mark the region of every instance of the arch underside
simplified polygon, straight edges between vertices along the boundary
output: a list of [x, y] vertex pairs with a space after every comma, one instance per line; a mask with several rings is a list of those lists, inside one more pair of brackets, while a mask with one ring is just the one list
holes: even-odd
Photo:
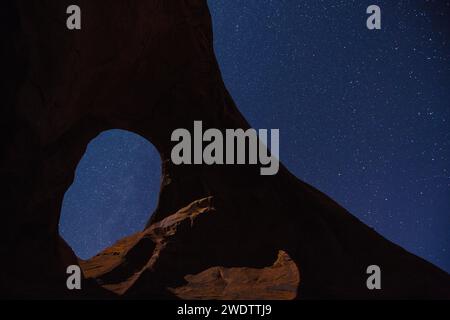
[[[0, 250], [5, 262], [2, 267], [0, 295], [23, 297], [89, 297], [216, 298], [389, 298], [450, 297], [448, 274], [384, 239], [326, 196], [299, 180], [282, 167], [276, 176], [260, 176], [256, 166], [173, 166], [170, 160], [170, 133], [177, 128], [191, 128], [194, 120], [202, 120], [205, 128], [249, 128], [248, 124], [238, 110], [223, 83], [213, 50], [211, 23], [206, 0], [145, 1], [116, 1], [107, 6], [97, 1], [82, 1], [84, 29], [75, 33], [67, 31], [64, 24], [67, 1], [47, 1], [45, 6], [39, 1], [19, 0], [2, 2], [1, 11], [8, 12], [10, 22], [3, 31], [7, 50], [1, 64], [9, 83], [1, 88], [5, 103], [1, 117], [3, 126], [2, 185], [6, 191], [1, 213], [5, 230], [1, 235]], [[57, 235], [62, 198], [73, 180], [74, 171], [89, 142], [100, 132], [114, 128], [132, 131], [149, 140], [160, 152], [163, 168], [159, 204], [146, 229], [125, 239], [88, 261], [79, 261], [68, 245]], [[65, 285], [67, 265], [80, 263], [86, 274], [83, 291], [68, 291]], [[365, 269], [374, 262], [383, 266], [384, 290], [367, 291]]]

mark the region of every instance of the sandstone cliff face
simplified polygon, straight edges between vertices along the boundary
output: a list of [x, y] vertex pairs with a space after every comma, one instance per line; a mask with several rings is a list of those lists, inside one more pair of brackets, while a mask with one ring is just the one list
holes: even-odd
[[[280, 251], [267, 266], [250, 258], [243, 261], [242, 251], [235, 244], [232, 252], [228, 252], [229, 240], [222, 244], [220, 240], [231, 237], [225, 233], [232, 231], [227, 228], [224, 229], [219, 225], [227, 220], [227, 213], [216, 210], [213, 196], [194, 202], [159, 222], [153, 224], [144, 231], [122, 240], [89, 260], [79, 262], [87, 278], [93, 279], [103, 287], [119, 295], [130, 295], [140, 297], [144, 290], [146, 297], [161, 298], [161, 293], [166, 291], [167, 297], [187, 299], [292, 299], [296, 297], [300, 278], [297, 266], [284, 251]], [[211, 237], [211, 232], [219, 233], [219, 238]], [[231, 263], [235, 262], [238, 267], [228, 267]], [[243, 251], [248, 253], [252, 248]]]
[[[0, 295], [4, 297], [113, 298], [254, 299], [367, 298], [450, 298], [450, 276], [444, 272], [381, 237], [323, 194], [299, 180], [282, 167], [276, 176], [260, 176], [258, 166], [173, 166], [170, 161], [170, 133], [177, 128], [190, 128], [194, 120], [202, 120], [205, 127], [226, 128], [249, 128], [248, 124], [237, 109], [223, 83], [213, 50], [210, 15], [205, 0], [79, 1], [83, 14], [82, 31], [70, 31], [65, 28], [66, 10], [70, 0], [5, 0], [0, 5], [3, 46], [1, 63], [2, 79], [1, 137], [2, 231], [0, 235]], [[153, 143], [160, 153], [163, 164], [163, 178], [158, 207], [144, 231], [124, 239], [88, 261], [80, 261], [57, 232], [62, 199], [73, 180], [75, 169], [89, 141], [101, 132], [113, 127], [138, 133]], [[81, 264], [86, 277], [81, 291], [67, 291], [65, 267], [77, 263]], [[383, 272], [383, 290], [369, 291], [366, 287], [366, 267], [372, 264], [381, 265]]]

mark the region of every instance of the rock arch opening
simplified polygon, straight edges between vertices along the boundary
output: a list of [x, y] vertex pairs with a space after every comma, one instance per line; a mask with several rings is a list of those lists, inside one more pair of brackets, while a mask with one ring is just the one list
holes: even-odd
[[87, 259], [95, 255], [124, 237], [130, 235], [143, 229], [157, 206], [161, 176], [161, 161], [159, 153], [151, 143], [140, 135], [124, 130], [114, 129], [103, 132], [91, 141], [77, 167], [73, 183], [65, 194], [62, 206], [59, 227], [60, 234], [72, 248], [79, 258]]

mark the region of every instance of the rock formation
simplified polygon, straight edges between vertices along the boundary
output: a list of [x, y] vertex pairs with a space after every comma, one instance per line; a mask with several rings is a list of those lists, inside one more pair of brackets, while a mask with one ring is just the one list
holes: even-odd
[[[10, 298], [119, 298], [192, 299], [253, 298], [257, 299], [368, 298], [450, 298], [450, 275], [383, 238], [322, 193], [299, 180], [282, 167], [276, 176], [259, 176], [259, 166], [173, 166], [170, 161], [170, 135], [175, 128], [190, 128], [194, 120], [202, 120], [205, 127], [246, 129], [250, 126], [239, 112], [224, 85], [213, 50], [213, 37], [209, 12], [205, 0], [77, 1], [82, 9], [82, 30], [70, 31], [66, 28], [66, 9], [72, 2], [65, 0], [4, 0], [0, 5], [2, 42], [1, 127], [2, 142], [0, 164], [2, 190], [0, 248], [0, 296]], [[75, 169], [90, 140], [103, 131], [114, 128], [129, 130], [147, 138], [159, 151], [163, 165], [163, 176], [158, 206], [145, 230], [122, 240], [88, 261], [79, 261], [57, 231], [63, 195], [73, 181]], [[78, 263], [82, 265], [85, 277], [82, 291], [69, 291], [66, 287], [66, 266]], [[382, 290], [368, 290], [366, 286], [366, 267], [377, 263], [382, 269]]]

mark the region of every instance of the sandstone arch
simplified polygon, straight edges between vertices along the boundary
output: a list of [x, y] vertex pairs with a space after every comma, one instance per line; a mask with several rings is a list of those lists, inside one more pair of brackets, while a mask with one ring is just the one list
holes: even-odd
[[[65, 9], [70, 3], [66, 1], [2, 1], [0, 12], [5, 13], [1, 31], [7, 47], [1, 62], [4, 71], [1, 91], [4, 102], [1, 112], [2, 144], [1, 170], [4, 199], [1, 210], [3, 231], [0, 235], [0, 252], [3, 262], [0, 277], [0, 293], [7, 297], [137, 297], [174, 298], [181, 289], [184, 299], [189, 291], [186, 275], [198, 275], [211, 268], [238, 268], [237, 275], [273, 267], [280, 251], [287, 253], [300, 275], [290, 279], [296, 298], [414, 298], [449, 297], [449, 275], [384, 239], [323, 194], [295, 178], [284, 167], [275, 177], [261, 177], [256, 167], [175, 167], [170, 164], [170, 134], [174, 128], [189, 127], [194, 120], [202, 120], [205, 126], [221, 128], [249, 128], [248, 124], [237, 109], [223, 83], [213, 50], [210, 17], [206, 1], [198, 0], [107, 1], [79, 1], [83, 12], [83, 29], [72, 33], [65, 28]], [[72, 181], [75, 168], [88, 142], [100, 132], [113, 127], [136, 132], [152, 142], [161, 154], [164, 178], [158, 208], [146, 231], [124, 240], [119, 246], [106, 251], [100, 260], [90, 262], [101, 267], [102, 272], [92, 275], [81, 292], [68, 292], [65, 287], [65, 266], [77, 263], [75, 256], [57, 233], [57, 223], [63, 194]], [[384, 289], [379, 292], [367, 292], [364, 269], [375, 261], [384, 269]], [[254, 291], [253, 299], [265, 296], [261, 289]], [[232, 297], [239, 297], [239, 288]]]

